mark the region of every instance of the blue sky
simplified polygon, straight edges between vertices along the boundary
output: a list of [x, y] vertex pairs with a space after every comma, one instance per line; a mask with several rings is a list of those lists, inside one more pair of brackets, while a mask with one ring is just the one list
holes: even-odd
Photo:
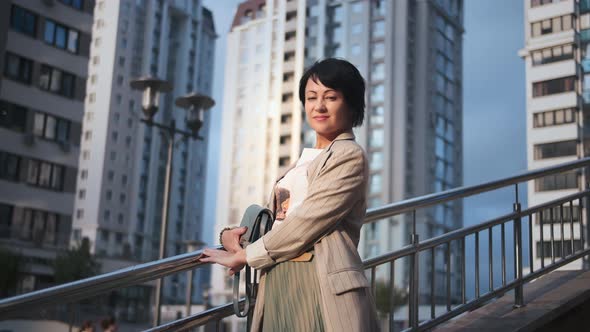
[[[463, 105], [464, 185], [471, 185], [512, 175], [526, 170], [525, 83], [525, 68], [523, 60], [517, 54], [518, 50], [524, 47], [524, 2], [520, 0], [465, 0], [464, 9], [465, 20], [463, 76]], [[226, 38], [237, 4], [241, 1], [231, 0], [218, 1], [205, 0], [204, 4], [213, 11], [219, 37], [217, 41], [213, 98], [218, 102], [213, 109], [212, 124], [208, 161], [208, 177], [205, 219], [211, 221], [204, 230], [204, 234], [210, 234], [209, 243], [215, 241], [213, 231], [218, 162], [220, 122], [221, 116]], [[514, 197], [513, 191], [508, 189], [469, 198], [464, 201], [464, 225], [471, 225], [511, 211]], [[526, 189], [522, 185], [520, 197], [524, 207], [526, 203]], [[472, 249], [467, 261], [473, 259]], [[483, 276], [487, 276], [486, 271], [482, 271]]]

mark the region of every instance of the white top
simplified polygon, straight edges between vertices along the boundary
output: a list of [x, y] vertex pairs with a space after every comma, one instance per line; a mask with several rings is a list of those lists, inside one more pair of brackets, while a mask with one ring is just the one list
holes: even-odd
[[307, 169], [309, 165], [324, 149], [304, 148], [300, 157], [297, 162], [295, 167], [288, 171], [283, 178], [279, 181], [275, 187], [276, 205], [276, 212], [273, 227], [282, 224], [287, 215], [288, 215], [302, 203], [307, 194], [307, 188], [308, 184], [307, 179]]

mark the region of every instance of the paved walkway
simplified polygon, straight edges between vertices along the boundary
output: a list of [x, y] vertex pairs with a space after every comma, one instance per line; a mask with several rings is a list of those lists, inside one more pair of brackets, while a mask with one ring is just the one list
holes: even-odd
[[[432, 330], [437, 332], [474, 331], [480, 332], [495, 331], [509, 332], [514, 331], [533, 331], [544, 326], [566, 312], [590, 300], [590, 271], [555, 271], [524, 286], [525, 307], [513, 309], [514, 297], [512, 292], [507, 294], [493, 302], [471, 312], [466, 313], [449, 322], [443, 324]], [[590, 327], [586, 327], [590, 332]]]

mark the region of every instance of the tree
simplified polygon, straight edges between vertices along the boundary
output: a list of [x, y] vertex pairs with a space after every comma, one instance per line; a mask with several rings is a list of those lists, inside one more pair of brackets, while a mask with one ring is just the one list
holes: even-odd
[[84, 237], [78, 247], [72, 249], [68, 249], [65, 253], [57, 257], [54, 264], [55, 276], [55, 282], [59, 284], [65, 283], [94, 276], [99, 272], [99, 264], [90, 253], [90, 244], [89, 239]]
[[376, 281], [375, 288], [376, 286], [376, 306], [379, 313], [383, 315], [387, 315], [390, 311], [391, 306], [393, 305], [393, 309], [394, 311], [399, 307], [406, 302], [407, 298], [407, 294], [401, 290], [396, 288], [393, 289], [393, 304], [391, 301], [391, 293], [392, 289], [389, 283], [387, 283], [384, 281]]
[[7, 249], [0, 247], [0, 266], [2, 266], [2, 273], [0, 273], [0, 298], [15, 294], [18, 283], [18, 274], [23, 262], [22, 256], [14, 253]]

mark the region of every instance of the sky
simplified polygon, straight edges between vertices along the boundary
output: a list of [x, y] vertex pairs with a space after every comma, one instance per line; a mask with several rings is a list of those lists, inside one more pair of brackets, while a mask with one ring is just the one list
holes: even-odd
[[[464, 185], [473, 185], [513, 175], [526, 170], [526, 130], [525, 64], [516, 52], [524, 47], [524, 2], [520, 0], [464, 0], [463, 77], [463, 105]], [[210, 238], [204, 240], [212, 244], [216, 241], [214, 231], [216, 191], [218, 169], [221, 116], [223, 104], [223, 85], [226, 37], [237, 6], [242, 1], [232, 0], [204, 0], [204, 5], [213, 11], [218, 36], [216, 43], [216, 58], [213, 88], [213, 97], [217, 102], [213, 110], [208, 160], [208, 177], [205, 218], [209, 221], [204, 230], [204, 234], [210, 234]], [[509, 188], [464, 199], [464, 223], [467, 227], [511, 211], [514, 198], [513, 188]], [[526, 208], [526, 188], [521, 184], [520, 197], [522, 208]], [[473, 244], [468, 241], [467, 260], [473, 260], [473, 250], [469, 250]], [[480, 273], [487, 278], [487, 270]], [[482, 239], [482, 247], [488, 243]]]

